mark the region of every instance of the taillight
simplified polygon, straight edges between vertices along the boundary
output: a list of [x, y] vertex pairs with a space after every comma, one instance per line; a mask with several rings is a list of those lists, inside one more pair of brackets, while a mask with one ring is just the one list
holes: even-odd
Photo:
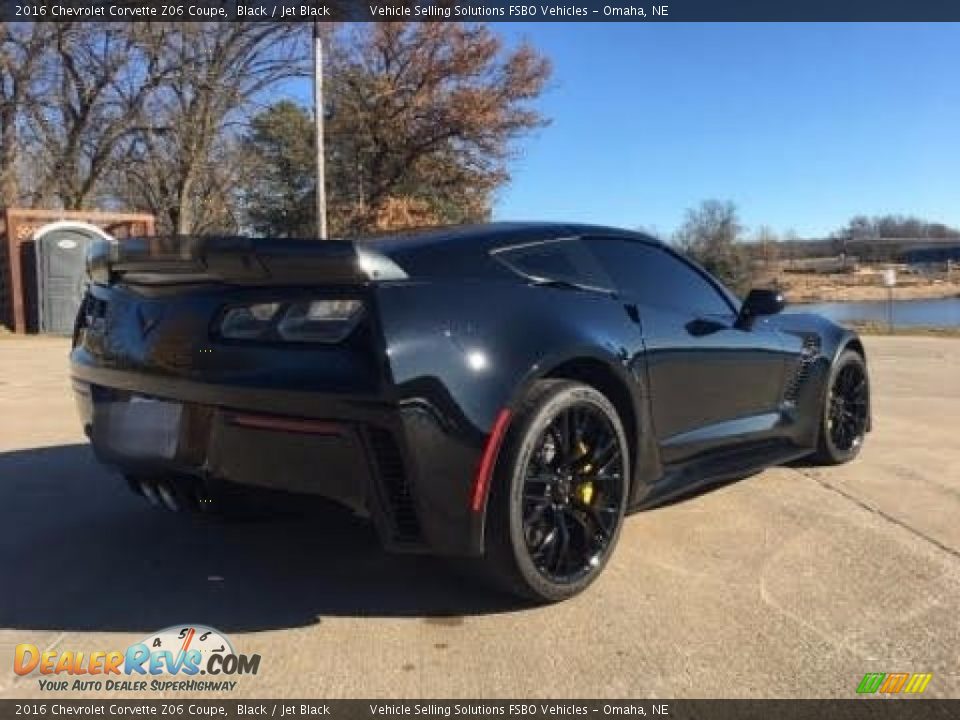
[[281, 341], [301, 343], [336, 343], [346, 338], [358, 324], [363, 314], [363, 303], [355, 299], [318, 299], [305, 301], [258, 303], [226, 308], [219, 322], [218, 333], [223, 339], [258, 341]]
[[88, 331], [103, 332], [105, 320], [107, 303], [91, 294], [88, 290], [80, 304], [74, 326], [73, 341], [74, 348], [80, 342], [83, 332]]
[[110, 282], [110, 261], [117, 243], [101, 240], [93, 243], [88, 247], [85, 259], [87, 276], [92, 283], [107, 286]]

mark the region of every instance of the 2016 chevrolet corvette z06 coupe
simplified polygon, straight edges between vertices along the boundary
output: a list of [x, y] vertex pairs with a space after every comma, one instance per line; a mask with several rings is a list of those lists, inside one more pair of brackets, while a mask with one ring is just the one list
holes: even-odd
[[550, 602], [576, 594], [599, 576], [617, 542], [627, 511], [656, 504], [701, 484], [737, 477], [803, 456], [831, 464], [856, 457], [871, 422], [865, 350], [855, 334], [816, 315], [781, 312], [784, 302], [774, 291], [754, 290], [742, 303], [706, 272], [650, 237], [611, 228], [556, 224], [493, 224], [354, 241], [229, 238], [152, 238], [94, 245], [88, 260], [89, 290], [78, 317], [71, 360], [73, 382], [83, 423], [98, 458], [123, 472], [137, 490], [172, 509], [207, 501], [226, 489], [255, 487], [325, 496], [369, 514], [386, 548], [478, 557], [508, 589]]

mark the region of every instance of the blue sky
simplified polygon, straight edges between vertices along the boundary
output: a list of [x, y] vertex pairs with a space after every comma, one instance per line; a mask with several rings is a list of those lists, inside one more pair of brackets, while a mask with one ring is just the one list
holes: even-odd
[[554, 61], [552, 85], [536, 105], [553, 123], [518, 144], [510, 185], [499, 193], [495, 207], [496, 219], [562, 219], [651, 228], [665, 235], [681, 224], [684, 210], [707, 198], [733, 199], [751, 231], [766, 223], [779, 233], [791, 229], [803, 236], [825, 235], [856, 214], [905, 213], [960, 226], [960, 26], [911, 24], [722, 24], [507, 23], [495, 26], [511, 43], [525, 37]]
[[[549, 88], [535, 104], [552, 124], [517, 142], [510, 183], [496, 195], [494, 219], [569, 220], [651, 229], [666, 236], [680, 226], [685, 210], [705, 199], [733, 200], [750, 233], [765, 224], [780, 234], [792, 230], [802, 237], [824, 236], [858, 214], [910, 214], [960, 227], [960, 24], [670, 23], [493, 23], [511, 45], [525, 38], [553, 60], [554, 72]], [[311, 86], [304, 80], [289, 90], [300, 101], [310, 104]]]

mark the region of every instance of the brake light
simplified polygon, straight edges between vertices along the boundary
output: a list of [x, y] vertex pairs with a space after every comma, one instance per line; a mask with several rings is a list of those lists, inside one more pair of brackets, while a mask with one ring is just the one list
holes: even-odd
[[232, 340], [332, 343], [340, 342], [348, 336], [359, 322], [364, 308], [361, 301], [353, 299], [319, 299], [311, 301], [277, 302], [266, 302], [228, 307], [219, 320], [219, 334], [223, 339]]
[[239, 413], [228, 416], [228, 421], [234, 425], [253, 429], [270, 430], [295, 433], [342, 436], [345, 432], [344, 426], [340, 423], [308, 419]]

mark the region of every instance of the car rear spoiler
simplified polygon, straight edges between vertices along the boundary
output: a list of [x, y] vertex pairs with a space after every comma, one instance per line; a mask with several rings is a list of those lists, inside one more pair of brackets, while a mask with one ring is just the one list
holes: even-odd
[[377, 280], [402, 279], [407, 275], [389, 258], [352, 241], [340, 240], [280, 239], [270, 238], [173, 236], [134, 238], [117, 241], [97, 240], [87, 253], [87, 272], [92, 282], [105, 285], [117, 282], [133, 285], [162, 285], [212, 283], [251, 285], [291, 285], [317, 283], [351, 284]]

